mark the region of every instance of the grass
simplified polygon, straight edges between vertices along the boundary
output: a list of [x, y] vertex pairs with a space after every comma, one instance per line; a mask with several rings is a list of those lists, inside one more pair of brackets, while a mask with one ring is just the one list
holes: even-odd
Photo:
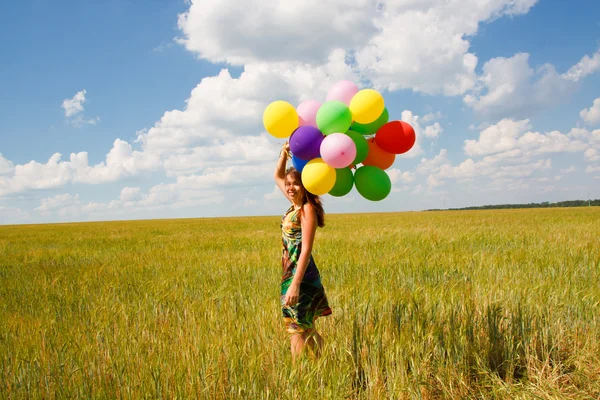
[[0, 227], [0, 398], [193, 398], [330, 399], [537, 398], [596, 399], [600, 397], [600, 208], [593, 208], [327, 215], [327, 227], [318, 231], [314, 253], [334, 314], [316, 322], [326, 341], [323, 357], [317, 360], [307, 357], [293, 366], [279, 310], [280, 246], [279, 217], [163, 220]]

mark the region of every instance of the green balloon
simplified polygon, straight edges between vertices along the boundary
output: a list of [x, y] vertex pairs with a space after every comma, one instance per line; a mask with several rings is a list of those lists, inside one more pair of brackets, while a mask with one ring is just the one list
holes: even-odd
[[352, 164], [356, 165], [360, 163], [367, 157], [369, 149], [368, 143], [364, 136], [357, 132], [349, 130], [345, 133], [354, 141], [356, 148], [356, 156]]
[[391, 181], [386, 172], [379, 168], [374, 166], [362, 166], [356, 170], [354, 178], [357, 191], [365, 198], [372, 201], [380, 201], [387, 197], [391, 190]]
[[336, 179], [334, 187], [329, 191], [329, 194], [336, 197], [340, 197], [344, 196], [350, 192], [353, 186], [354, 178], [351, 170], [348, 166], [347, 168], [336, 169]]
[[332, 133], [342, 133], [347, 131], [352, 122], [352, 113], [346, 104], [340, 101], [334, 100], [323, 103], [317, 112], [316, 118], [317, 126], [324, 135], [328, 135]]
[[384, 125], [389, 121], [389, 114], [387, 108], [384, 108], [384, 110], [380, 116], [373, 122], [366, 124], [361, 124], [354, 122], [351, 126], [351, 130], [355, 131], [363, 135], [369, 135], [374, 134]]

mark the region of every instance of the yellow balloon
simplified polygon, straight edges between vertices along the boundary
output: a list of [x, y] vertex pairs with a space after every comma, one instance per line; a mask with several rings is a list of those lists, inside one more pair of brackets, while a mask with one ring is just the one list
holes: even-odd
[[327, 164], [320, 158], [316, 158], [309, 161], [303, 168], [301, 176], [302, 182], [306, 190], [315, 195], [323, 195], [329, 192], [335, 184], [336, 178], [336, 170]]
[[363, 89], [354, 96], [351, 101], [349, 107], [353, 115], [354, 121], [361, 124], [367, 124], [375, 121], [382, 113], [385, 106], [383, 97], [380, 93], [372, 89]]
[[263, 114], [263, 123], [266, 131], [276, 138], [287, 138], [299, 127], [299, 117], [295, 108], [290, 103], [279, 100], [280, 101], [275, 101], [268, 105]]

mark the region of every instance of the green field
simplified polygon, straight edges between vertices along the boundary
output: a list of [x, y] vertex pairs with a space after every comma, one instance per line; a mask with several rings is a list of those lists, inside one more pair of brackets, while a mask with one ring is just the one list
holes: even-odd
[[600, 397], [600, 207], [585, 208], [327, 215], [326, 227], [318, 230], [314, 252], [334, 314], [316, 322], [327, 343], [321, 359], [305, 358], [293, 366], [280, 315], [279, 298], [281, 240], [278, 217], [162, 220], [18, 226], [0, 226], [0, 397], [5, 398], [204, 398], [208, 399], [481, 398], [550, 398], [596, 399]]

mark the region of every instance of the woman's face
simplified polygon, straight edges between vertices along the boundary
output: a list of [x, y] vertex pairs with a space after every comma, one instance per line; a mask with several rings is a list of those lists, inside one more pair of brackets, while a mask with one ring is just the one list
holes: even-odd
[[285, 186], [287, 194], [294, 200], [294, 203], [298, 204], [302, 203], [302, 201], [304, 194], [304, 189], [301, 183], [295, 178], [294, 174], [288, 174], [286, 177]]

